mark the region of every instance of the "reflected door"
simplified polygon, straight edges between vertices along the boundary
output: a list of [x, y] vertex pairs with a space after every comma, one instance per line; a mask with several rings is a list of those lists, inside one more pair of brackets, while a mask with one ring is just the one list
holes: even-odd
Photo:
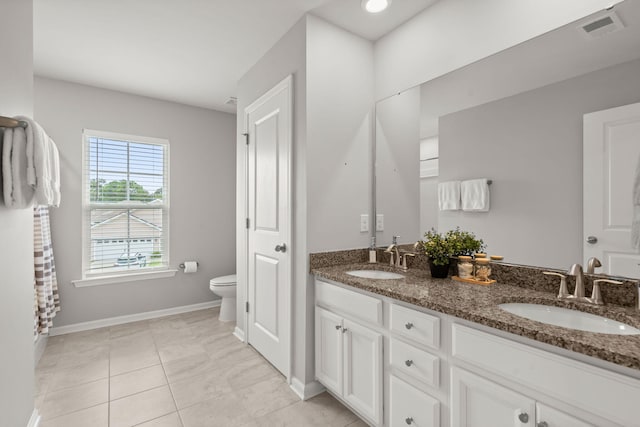
[[290, 351], [291, 250], [290, 245], [291, 213], [290, 157], [291, 147], [291, 77], [289, 77], [245, 109], [248, 138], [248, 203], [249, 221], [248, 244], [248, 284], [247, 295], [248, 307], [247, 326], [248, 342], [285, 376], [289, 377]]
[[583, 177], [584, 257], [585, 264], [590, 257], [596, 257], [602, 261], [602, 270], [595, 271], [634, 278], [640, 277], [640, 253], [631, 246], [631, 226], [633, 215], [633, 187], [635, 172], [640, 160], [640, 103], [584, 114]]

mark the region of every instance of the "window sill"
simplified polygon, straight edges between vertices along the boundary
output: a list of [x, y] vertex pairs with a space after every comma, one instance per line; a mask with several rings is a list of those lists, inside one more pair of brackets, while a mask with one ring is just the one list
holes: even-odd
[[160, 270], [137, 273], [103, 276], [74, 280], [70, 281], [76, 288], [83, 287], [99, 286], [103, 285], [121, 283], [144, 280], [164, 278], [175, 276], [178, 270], [174, 269], [168, 269], [164, 270]]

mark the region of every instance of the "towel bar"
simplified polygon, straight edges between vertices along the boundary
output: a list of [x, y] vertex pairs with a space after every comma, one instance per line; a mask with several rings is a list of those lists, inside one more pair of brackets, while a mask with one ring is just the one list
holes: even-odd
[[20, 121], [12, 118], [1, 116], [0, 117], [0, 128], [12, 128], [19, 127], [26, 128], [28, 123], [24, 121]]

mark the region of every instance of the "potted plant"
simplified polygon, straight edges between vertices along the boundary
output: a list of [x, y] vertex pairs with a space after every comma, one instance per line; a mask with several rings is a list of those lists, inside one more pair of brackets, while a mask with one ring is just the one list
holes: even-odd
[[464, 231], [458, 227], [454, 230], [450, 230], [445, 234], [445, 238], [449, 241], [452, 256], [466, 255], [470, 256], [475, 253], [482, 252], [486, 246], [482, 239], [476, 238], [475, 234], [470, 232]]
[[434, 228], [424, 234], [424, 241], [420, 241], [420, 246], [424, 254], [428, 256], [431, 275], [434, 278], [446, 278], [448, 275], [450, 262], [450, 258], [452, 255], [452, 248], [451, 243], [447, 236], [437, 232]]

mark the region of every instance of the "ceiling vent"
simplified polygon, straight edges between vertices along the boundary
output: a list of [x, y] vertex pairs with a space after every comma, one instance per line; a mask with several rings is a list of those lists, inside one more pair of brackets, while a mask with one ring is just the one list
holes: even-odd
[[587, 39], [597, 39], [605, 36], [609, 34], [623, 29], [625, 27], [614, 10], [609, 12], [594, 19], [586, 23], [580, 25], [579, 30]]
[[237, 98], [235, 97], [230, 97], [226, 100], [225, 105], [237, 105]]

